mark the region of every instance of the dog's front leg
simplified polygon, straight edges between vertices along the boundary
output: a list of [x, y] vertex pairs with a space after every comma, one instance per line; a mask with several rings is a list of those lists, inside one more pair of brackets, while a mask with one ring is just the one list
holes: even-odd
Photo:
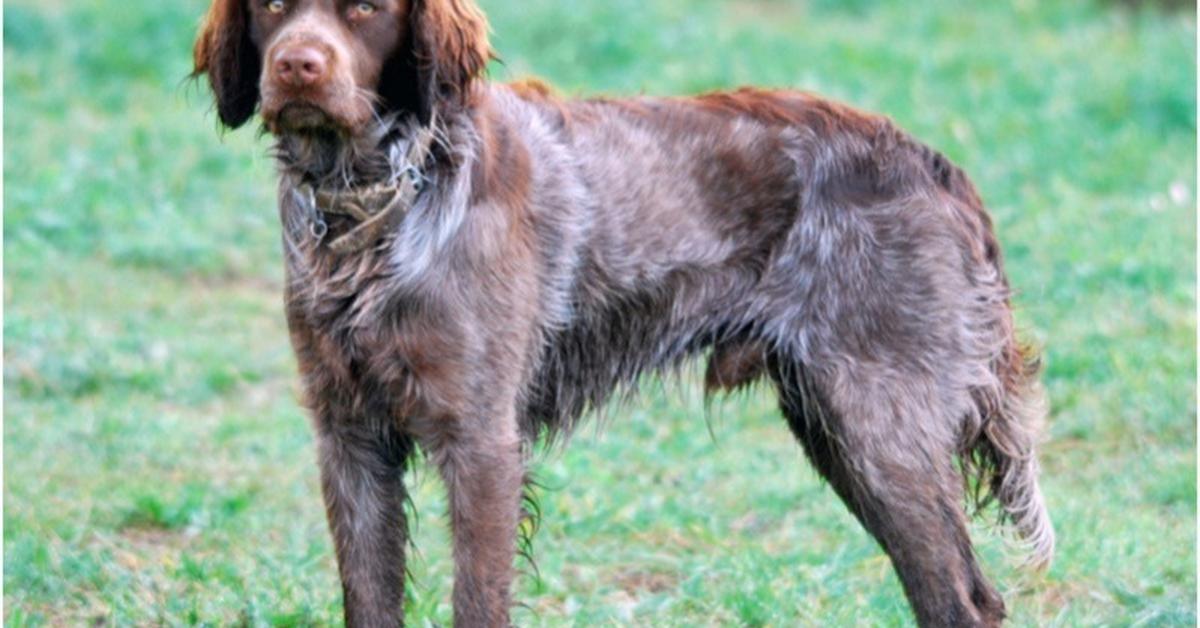
[[328, 521], [334, 540], [343, 589], [346, 626], [353, 628], [371, 628], [403, 625], [403, 602], [407, 530], [404, 508], [403, 472], [412, 448], [411, 442], [391, 426], [359, 421], [326, 421], [317, 421], [322, 485]]
[[454, 621], [456, 628], [487, 628], [508, 626], [516, 540], [523, 478], [523, 458], [515, 415], [510, 412], [479, 418], [443, 419], [444, 423], [436, 428], [436, 437], [421, 440], [423, 448], [440, 471], [447, 488], [455, 565], [455, 581], [453, 595]]

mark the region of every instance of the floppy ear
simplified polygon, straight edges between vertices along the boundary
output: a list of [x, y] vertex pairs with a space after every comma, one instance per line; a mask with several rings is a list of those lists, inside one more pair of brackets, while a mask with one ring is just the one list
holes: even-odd
[[414, 0], [409, 13], [407, 54], [385, 68], [379, 92], [394, 105], [415, 111], [422, 123], [428, 123], [433, 110], [446, 111], [470, 105], [473, 84], [482, 77], [488, 62], [494, 56], [488, 41], [488, 25], [485, 17], [472, 0]]
[[236, 128], [242, 125], [253, 115], [259, 100], [259, 84], [261, 68], [260, 55], [250, 38], [249, 11], [245, 0], [214, 0], [206, 16], [194, 46], [194, 77], [207, 73], [216, 101], [219, 118], [227, 127]]

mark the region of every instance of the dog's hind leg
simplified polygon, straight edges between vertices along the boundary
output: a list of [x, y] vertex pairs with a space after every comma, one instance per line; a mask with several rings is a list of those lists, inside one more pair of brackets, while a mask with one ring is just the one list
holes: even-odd
[[961, 482], [953, 466], [953, 443], [931, 425], [945, 417], [929, 415], [940, 411], [930, 395], [920, 394], [920, 385], [895, 374], [875, 374], [864, 368], [854, 373], [823, 372], [819, 374], [772, 356], [768, 369], [780, 392], [782, 412], [812, 462], [863, 525], [889, 554], [919, 623], [923, 626], [999, 626], [1005, 615], [1003, 600], [982, 575], [969, 539], [963, 507]]
[[404, 507], [403, 471], [413, 448], [410, 440], [388, 425], [368, 422], [333, 422], [318, 418], [317, 427], [322, 486], [328, 521], [334, 541], [343, 588], [346, 625], [350, 627], [402, 626], [407, 528]]

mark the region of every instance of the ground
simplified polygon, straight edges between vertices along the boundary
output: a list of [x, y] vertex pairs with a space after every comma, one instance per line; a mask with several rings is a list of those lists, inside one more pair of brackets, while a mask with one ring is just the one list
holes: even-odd
[[[324, 625], [340, 618], [340, 589], [319, 498], [311, 433], [296, 400], [296, 380], [281, 313], [280, 250], [267, 141], [252, 132], [220, 133], [205, 88], [188, 81], [190, 45], [204, 1], [11, 0], [4, 4], [4, 616], [6, 625]], [[1194, 625], [1196, 621], [1195, 14], [1076, 2], [614, 0], [489, 2], [500, 80], [539, 74], [570, 94], [688, 93], [743, 84], [803, 87], [888, 115], [971, 172], [995, 217], [1014, 285], [1020, 328], [1046, 351], [1046, 381], [1052, 405], [1043, 483], [1060, 538], [1058, 560], [1045, 576], [1022, 572], [986, 516], [974, 530], [987, 570], [1005, 595], [1016, 625]], [[765, 390], [727, 400], [706, 415], [692, 378], [649, 386], [643, 398], [583, 430], [566, 450], [538, 456], [543, 524], [535, 539], [539, 577], [526, 565], [514, 617], [519, 625], [903, 625], [912, 620], [889, 562], [802, 459]], [[434, 474], [420, 469], [412, 479], [419, 516], [409, 609], [411, 625], [448, 625], [451, 578], [441, 488]]]

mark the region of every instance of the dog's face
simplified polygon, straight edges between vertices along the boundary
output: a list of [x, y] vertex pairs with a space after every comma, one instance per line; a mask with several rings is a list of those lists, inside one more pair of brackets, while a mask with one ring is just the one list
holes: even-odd
[[353, 133], [371, 120], [379, 97], [377, 88], [385, 63], [397, 56], [408, 33], [405, 26], [409, 4], [406, 0], [345, 1], [341, 0], [249, 0], [250, 41], [261, 54], [261, 114], [266, 127], [276, 135], [331, 127]]
[[214, 0], [194, 49], [195, 75], [207, 74], [215, 96], [220, 119], [230, 128], [242, 125], [259, 110], [266, 128], [277, 136], [331, 131], [352, 136], [361, 133], [381, 112], [408, 111], [426, 121], [434, 109], [460, 107], [469, 101], [473, 81], [480, 76], [491, 55], [486, 36], [486, 21], [469, 0]]

